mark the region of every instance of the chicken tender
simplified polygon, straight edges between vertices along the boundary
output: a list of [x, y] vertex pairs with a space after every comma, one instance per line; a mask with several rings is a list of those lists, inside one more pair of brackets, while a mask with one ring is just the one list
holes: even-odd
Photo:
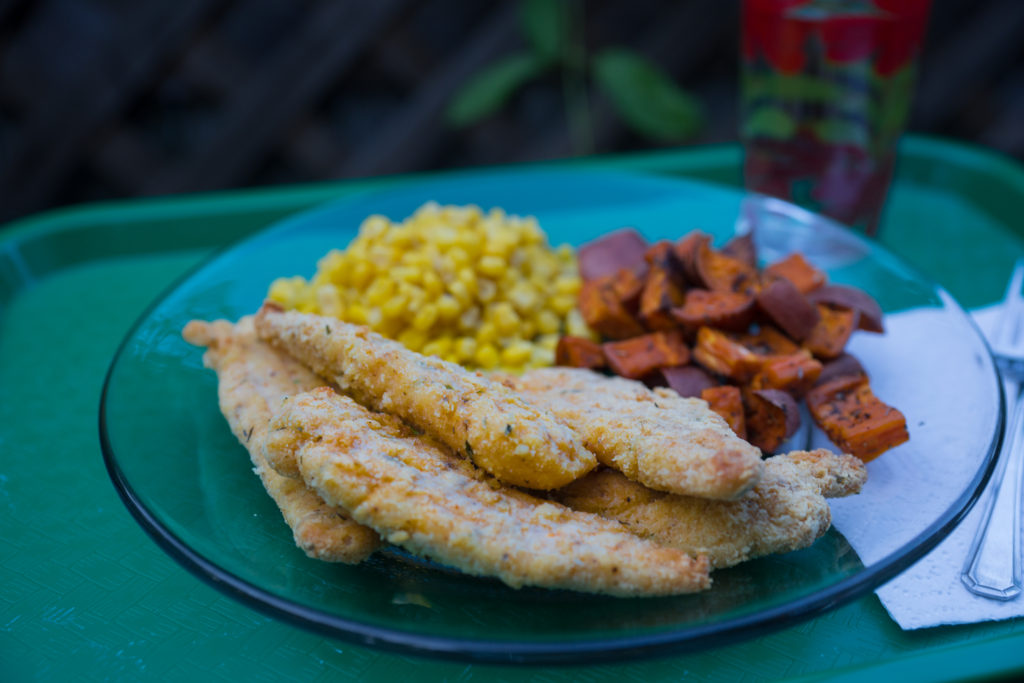
[[271, 436], [266, 443], [267, 451], [283, 451], [296, 458], [305, 481], [328, 502], [348, 509], [356, 520], [377, 530], [387, 541], [473, 575], [495, 576], [513, 588], [526, 585], [628, 596], [652, 596], [695, 592], [710, 586], [708, 560], [639, 539], [618, 522], [568, 508], [501, 485], [430, 438], [418, 435], [396, 417], [373, 412], [324, 386], [289, 400], [271, 422]]
[[863, 462], [850, 455], [836, 455], [824, 448], [813, 451], [799, 451], [768, 458], [762, 481], [738, 501], [716, 501], [652, 491], [611, 469], [599, 470], [551, 495], [554, 499], [574, 509], [595, 513], [622, 522], [637, 535], [665, 546], [674, 547], [691, 554], [706, 554], [714, 568], [723, 568], [763, 555], [787, 552], [809, 546], [829, 528], [832, 516], [825, 497], [839, 497], [859, 492], [867, 477]]
[[213, 322], [191, 321], [183, 331], [184, 338], [192, 344], [205, 347], [204, 364], [217, 372], [220, 407], [234, 435], [249, 452], [255, 470], [267, 491], [281, 510], [284, 520], [292, 530], [296, 544], [310, 557], [333, 562], [358, 563], [371, 554], [381, 543], [374, 531], [353, 521], [344, 510], [326, 504], [300, 480], [282, 476], [269, 467], [262, 454], [271, 412], [289, 396], [325, 384], [323, 380], [294, 360], [258, 340], [251, 316], [233, 325], [225, 319]]
[[639, 382], [617, 377], [608, 377], [587, 369], [558, 367], [533, 370], [518, 377], [510, 376], [503, 378], [505, 384], [539, 407], [548, 410], [580, 436], [584, 445], [595, 453], [600, 463], [618, 470], [631, 479], [658, 490], [713, 499], [736, 499], [753, 487], [762, 477], [763, 467], [760, 450], [736, 436], [724, 419], [712, 411], [703, 400], [682, 397], [668, 389], [651, 390]]
[[338, 384], [341, 390], [363, 405], [397, 416], [459, 453], [464, 453], [473, 463], [506, 483], [536, 489], [549, 489], [563, 486], [597, 467], [596, 457], [583, 446], [575, 434], [546, 411], [529, 404], [502, 384], [443, 360], [416, 353], [363, 327], [316, 315], [283, 310], [268, 302], [257, 315], [256, 324], [260, 336]]

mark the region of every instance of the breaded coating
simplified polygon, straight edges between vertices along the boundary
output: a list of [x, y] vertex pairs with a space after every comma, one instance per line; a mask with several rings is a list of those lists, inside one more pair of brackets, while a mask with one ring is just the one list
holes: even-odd
[[628, 596], [655, 596], [701, 591], [710, 585], [708, 561], [637, 538], [621, 524], [593, 514], [575, 511], [501, 484], [433, 440], [417, 434], [396, 417], [373, 412], [326, 386], [290, 399], [272, 421], [267, 451], [283, 450], [297, 457], [304, 480], [327, 501], [349, 510], [354, 519], [375, 529], [389, 542], [472, 575], [495, 576], [513, 588], [526, 585]]
[[600, 462], [651, 488], [668, 492], [724, 500], [739, 498], [761, 479], [763, 468], [760, 450], [736, 436], [725, 421], [701, 399], [685, 398], [668, 389], [651, 390], [639, 382], [618, 377], [609, 377], [584, 368], [557, 367], [532, 370], [518, 377], [509, 376], [502, 379], [505, 384], [539, 407], [547, 409], [579, 435], [586, 447], [595, 453]]
[[867, 477], [866, 469], [860, 460], [850, 455], [837, 455], [825, 449], [800, 451], [768, 458], [762, 481], [742, 498], [735, 501], [717, 501], [652, 491], [611, 469], [602, 469], [552, 494], [552, 498], [574, 509], [596, 513], [623, 523], [636, 534], [662, 545], [677, 548], [691, 554], [706, 554], [714, 568], [723, 568], [763, 555], [787, 552], [809, 546], [829, 528], [832, 516], [825, 497], [839, 497], [859, 492]]
[[454, 450], [467, 456], [473, 463], [506, 483], [536, 489], [549, 489], [563, 486], [597, 467], [596, 457], [583, 446], [575, 434], [546, 411], [532, 405], [500, 383], [440, 359], [419, 354], [366, 328], [326, 317], [283, 310], [268, 301], [257, 315], [256, 324], [260, 336], [336, 383], [343, 392], [365, 406], [397, 416]]
[[299, 479], [286, 478], [274, 471], [263, 458], [263, 446], [272, 412], [289, 396], [323, 385], [324, 381], [299, 363], [258, 340], [251, 316], [241, 319], [236, 326], [222, 319], [214, 322], [190, 321], [183, 331], [184, 338], [192, 344], [205, 347], [204, 364], [217, 372], [220, 408], [236, 437], [249, 452], [254, 468], [265, 488], [280, 509], [285, 521], [292, 530], [296, 544], [310, 557], [332, 562], [359, 563], [380, 546], [380, 539], [374, 531], [353, 521], [344, 510], [326, 504]]

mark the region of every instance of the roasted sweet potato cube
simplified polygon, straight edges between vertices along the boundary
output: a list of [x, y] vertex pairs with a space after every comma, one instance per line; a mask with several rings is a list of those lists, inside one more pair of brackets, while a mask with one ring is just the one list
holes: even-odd
[[909, 439], [905, 418], [900, 411], [886, 404], [874, 395], [866, 376], [849, 375], [840, 377], [818, 386], [809, 391], [806, 397], [807, 406], [814, 420], [835, 445], [866, 462]]
[[682, 307], [672, 308], [671, 316], [685, 328], [692, 330], [705, 326], [732, 331], [746, 330], [753, 319], [756, 307], [754, 298], [747, 294], [725, 291], [712, 291], [701, 289], [691, 289], [686, 292]]
[[681, 286], [685, 283], [686, 278], [682, 263], [677, 256], [674, 243], [668, 240], [659, 240], [648, 247], [645, 256], [646, 262], [651, 269], [659, 268], [665, 270], [672, 281]]
[[753, 268], [757, 267], [757, 254], [752, 232], [747, 233], [734, 237], [721, 247], [721, 253], [725, 255], [738, 260]]
[[602, 346], [598, 343], [586, 338], [574, 336], [563, 336], [558, 341], [555, 351], [555, 364], [562, 366], [577, 367], [595, 369], [606, 367], [607, 363]]
[[797, 352], [801, 347], [776, 328], [770, 325], [761, 325], [755, 333], [744, 335], [740, 341], [749, 349], [756, 354], [763, 357], [788, 355]]
[[811, 264], [800, 253], [796, 252], [780, 260], [765, 267], [763, 274], [766, 281], [778, 277], [782, 277], [790, 281], [801, 293], [806, 294], [825, 284], [827, 277], [825, 273]]
[[637, 270], [621, 269], [611, 276], [607, 276], [601, 281], [607, 281], [611, 289], [627, 311], [634, 316], [638, 312], [640, 299], [644, 286], [646, 274]]
[[824, 304], [818, 303], [816, 307], [819, 315], [819, 320], [802, 345], [817, 357], [823, 359], [830, 359], [835, 358], [842, 354], [851, 335], [858, 325], [859, 314], [856, 310], [837, 308]]
[[699, 396], [707, 402], [711, 410], [718, 414], [725, 420], [736, 435], [743, 439], [747, 439], [747, 432], [743, 401], [740, 388], [732, 385], [722, 385], [704, 389]]
[[657, 265], [652, 265], [646, 277], [640, 299], [638, 316], [642, 324], [648, 329], [654, 331], [665, 331], [679, 328], [678, 324], [671, 314], [672, 309], [682, 304], [684, 300], [684, 293], [667, 269]]
[[805, 348], [790, 354], [766, 357], [758, 373], [752, 378], [750, 386], [755, 389], [776, 389], [786, 391], [798, 397], [806, 393], [815, 383], [822, 370], [822, 364], [812, 356]]
[[700, 280], [697, 268], [697, 255], [702, 247], [711, 243], [711, 236], [700, 231], [692, 231], [676, 242], [674, 248], [676, 259], [683, 269], [683, 273], [689, 284], [699, 286]]
[[648, 247], [648, 241], [633, 228], [621, 228], [580, 246], [577, 252], [577, 260], [581, 278], [586, 281], [613, 274], [623, 268], [631, 270], [644, 266], [644, 254]]
[[641, 379], [659, 368], [686, 365], [690, 359], [690, 353], [680, 331], [656, 332], [614, 342], [607, 342], [602, 345], [608, 364], [614, 373], [620, 376], [632, 379]]
[[745, 383], [760, 369], [760, 359], [735, 338], [722, 331], [703, 326], [698, 330], [692, 358], [700, 365], [712, 373], [724, 376], [740, 383]]
[[875, 299], [862, 290], [851, 286], [829, 284], [818, 288], [808, 294], [808, 300], [816, 304], [821, 303], [858, 312], [858, 329], [879, 333], [884, 332], [883, 315], [882, 309]]
[[816, 383], [818, 385], [824, 384], [840, 377], [851, 376], [867, 376], [864, 368], [856, 357], [848, 353], [844, 353], [837, 357], [824, 363]]
[[624, 339], [643, 334], [645, 330], [625, 306], [616, 291], [614, 276], [609, 276], [584, 282], [578, 298], [578, 304], [582, 317], [591, 329], [608, 339]]
[[701, 285], [707, 289], [714, 291], [724, 291], [756, 294], [759, 287], [759, 276], [755, 267], [749, 265], [740, 260], [714, 250], [705, 242], [698, 247], [696, 255], [696, 271]]
[[778, 278], [765, 285], [757, 296], [757, 305], [778, 328], [795, 341], [802, 341], [809, 335], [818, 321], [818, 311], [804, 295], [800, 293], [792, 283], [783, 278]]
[[754, 389], [747, 387], [742, 392], [746, 420], [747, 440], [765, 453], [774, 453], [785, 440], [799, 428], [800, 418], [798, 405], [791, 395], [784, 391], [769, 389]]
[[703, 369], [694, 365], [681, 366], [664, 368], [660, 368], [655, 372], [659, 377], [659, 385], [671, 388], [682, 397], [700, 397], [703, 390], [712, 387], [717, 386], [717, 382]]

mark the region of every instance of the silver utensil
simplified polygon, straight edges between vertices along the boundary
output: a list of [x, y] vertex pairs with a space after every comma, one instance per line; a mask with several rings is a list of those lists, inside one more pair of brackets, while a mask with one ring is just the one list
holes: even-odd
[[1021, 393], [1024, 382], [1024, 297], [1021, 292], [1024, 281], [1024, 259], [1017, 262], [1008, 286], [998, 326], [991, 338], [990, 344], [1002, 377], [1008, 419], [1001, 452], [979, 528], [974, 537], [960, 580], [973, 593], [987, 598], [1004, 601], [1015, 599], [1022, 593], [1021, 546], [1021, 500], [1024, 471], [1024, 397]]

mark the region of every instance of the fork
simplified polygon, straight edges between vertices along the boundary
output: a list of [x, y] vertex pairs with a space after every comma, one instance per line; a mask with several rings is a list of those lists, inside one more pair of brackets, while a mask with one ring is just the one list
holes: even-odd
[[1007, 601], [1018, 597], [1022, 591], [1021, 550], [1021, 488], [1024, 475], [1024, 397], [1021, 393], [1024, 382], [1024, 296], [1020, 293], [1024, 282], [1024, 258], [1017, 261], [1007, 289], [998, 326], [991, 337], [990, 345], [1002, 378], [1007, 419], [997, 471], [993, 475], [992, 491], [986, 503], [981, 523], [972, 542], [960, 579], [969, 591], [986, 598]]

